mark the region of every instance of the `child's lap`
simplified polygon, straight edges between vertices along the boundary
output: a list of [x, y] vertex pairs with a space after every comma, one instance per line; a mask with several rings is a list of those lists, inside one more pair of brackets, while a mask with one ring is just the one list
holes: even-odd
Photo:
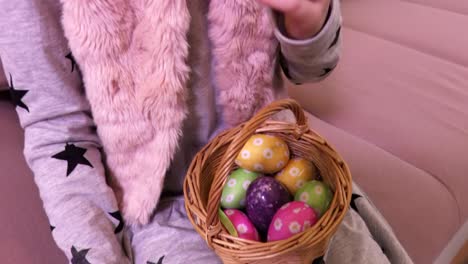
[[[153, 219], [149, 225], [137, 230], [133, 230], [132, 247], [133, 247], [134, 263], [139, 264], [146, 264], [150, 262], [158, 263], [159, 259], [164, 256], [164, 263], [218, 263], [222, 263], [219, 259], [195, 230], [187, 218], [184, 206], [183, 196], [163, 199]], [[366, 224], [366, 223], [358, 213], [349, 211], [343, 222], [340, 226], [332, 242], [326, 257], [328, 263], [345, 263], [351, 259], [356, 260], [360, 263], [388, 263], [388, 259], [383, 253], [379, 244], [375, 241]], [[387, 229], [387, 223], [379, 221], [383, 228]], [[314, 122], [310, 125], [317, 125], [316, 119]], [[371, 214], [374, 215], [373, 208]], [[312, 118], [308, 115], [308, 119]]]
[[[185, 213], [183, 197], [177, 197], [163, 200], [155, 216], [150, 224], [140, 229], [134, 229], [132, 240], [134, 263], [139, 264], [156, 263], [164, 256], [162, 263], [173, 264], [181, 263], [208, 264], [222, 263], [211, 249], [210, 250], [205, 242], [193, 228]], [[365, 223], [357, 213], [353, 212], [349, 212], [340, 226], [329, 250], [327, 263], [342, 263], [347, 259], [357, 259], [361, 261], [369, 260], [369, 263], [388, 263], [379, 246], [373, 239]]]
[[160, 258], [164, 257], [163, 263], [186, 263], [201, 264], [222, 263], [219, 259], [195, 230], [186, 215], [183, 197], [179, 197], [167, 198], [162, 200], [154, 217], [151, 223], [140, 229], [134, 229], [132, 240], [134, 263], [137, 264], [157, 263]]

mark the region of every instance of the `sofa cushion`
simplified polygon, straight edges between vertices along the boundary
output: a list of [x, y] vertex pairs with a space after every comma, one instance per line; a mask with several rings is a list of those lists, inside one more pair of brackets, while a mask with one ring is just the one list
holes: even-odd
[[48, 264], [53, 263], [66, 263], [66, 258], [56, 245], [51, 235], [47, 218], [44, 212], [37, 188], [34, 183], [32, 173], [28, 168], [22, 153], [23, 145], [23, 133], [19, 125], [16, 114], [11, 104], [4, 101], [0, 101], [0, 122], [1, 126], [0, 131], [0, 191], [1, 195], [0, 204], [0, 211], [3, 215], [0, 218], [0, 225], [2, 228], [2, 233], [0, 237], [0, 255], [2, 259], [1, 263], [9, 264], [26, 263]]
[[309, 114], [309, 125], [327, 139], [329, 143], [335, 147], [350, 167], [353, 179], [365, 191], [393, 229], [396, 235], [415, 263], [431, 263], [437, 257], [438, 253], [445, 245], [457, 228], [459, 221], [458, 208], [453, 196], [441, 182], [424, 171], [404, 161], [374, 145], [320, 120]]
[[[399, 206], [406, 212], [416, 210], [402, 222], [401, 214], [392, 208], [388, 197], [375, 193], [371, 196], [392, 225], [411, 255], [422, 263], [429, 263], [433, 261], [424, 256], [436, 256], [461, 223], [468, 219], [468, 175], [468, 97], [467, 87], [468, 79], [468, 36], [462, 32], [468, 23], [468, 1], [421, 0], [405, 1], [365, 0], [342, 1], [344, 22], [343, 37], [343, 55], [335, 72], [323, 82], [290, 88], [290, 95], [298, 100], [310, 111], [321, 119], [384, 151], [404, 163], [413, 167], [419, 172], [405, 174], [413, 189], [427, 199], [418, 201], [430, 205], [444, 193], [445, 201], [451, 201], [452, 219], [446, 219], [454, 227], [437, 236], [438, 242], [431, 245], [410, 237], [415, 236], [411, 228], [421, 224], [422, 213], [410, 204], [402, 202]], [[383, 188], [380, 174], [375, 174], [378, 180], [367, 183], [373, 179], [363, 179], [358, 182], [371, 188]], [[438, 182], [439, 192], [427, 187], [429, 182]], [[374, 166], [373, 156], [369, 156], [368, 165], [361, 161], [361, 166]], [[434, 232], [439, 226], [426, 225], [427, 232]], [[438, 204], [433, 209], [436, 215], [442, 208]]]

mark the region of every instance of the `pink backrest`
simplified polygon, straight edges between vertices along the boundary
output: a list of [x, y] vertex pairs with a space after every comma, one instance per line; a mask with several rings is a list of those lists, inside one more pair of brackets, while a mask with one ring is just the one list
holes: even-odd
[[[460, 225], [468, 218], [468, 36], [466, 32], [468, 25], [468, 0], [401, 0], [344, 0], [342, 4], [344, 22], [343, 37], [343, 55], [335, 72], [324, 82], [289, 89], [291, 96], [298, 99], [309, 111], [323, 120], [369, 143], [421, 171], [426, 175], [418, 180], [418, 185], [413, 187], [414, 192], [423, 193], [429, 191], [428, 184], [438, 183], [438, 191], [431, 188], [432, 198], [418, 201], [422, 208], [435, 203], [440, 194], [448, 194], [451, 200], [450, 206], [456, 209], [453, 216], [439, 215], [445, 208], [433, 208], [434, 218], [447, 221], [455, 226], [441, 233], [438, 226], [427, 226], [427, 232], [435, 232], [434, 243], [430, 248], [420, 248], [417, 239], [411, 238], [413, 229], [421, 222], [419, 208], [414, 208], [410, 223], [397, 222], [402, 218], [394, 208], [389, 208], [392, 201], [382, 193], [374, 193], [378, 205], [402, 239], [405, 245], [413, 256], [436, 256]], [[395, 178], [401, 177], [395, 168]]]

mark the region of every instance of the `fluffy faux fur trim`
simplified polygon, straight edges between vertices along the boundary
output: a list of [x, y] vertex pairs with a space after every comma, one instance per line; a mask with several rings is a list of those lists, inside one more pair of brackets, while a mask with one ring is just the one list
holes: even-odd
[[[82, 72], [87, 94], [106, 156], [106, 161], [121, 210], [128, 224], [144, 224], [148, 222], [161, 194], [164, 178], [177, 148], [182, 132], [182, 125], [187, 113], [187, 87], [190, 71], [187, 61], [189, 50], [187, 35], [191, 20], [186, 0], [63, 0], [63, 25], [69, 44]], [[254, 0], [211, 0], [209, 6], [208, 28], [212, 47], [214, 63], [213, 75], [222, 117], [228, 126], [236, 125], [250, 117], [260, 107], [272, 100], [272, 81], [276, 44], [267, 11]]]

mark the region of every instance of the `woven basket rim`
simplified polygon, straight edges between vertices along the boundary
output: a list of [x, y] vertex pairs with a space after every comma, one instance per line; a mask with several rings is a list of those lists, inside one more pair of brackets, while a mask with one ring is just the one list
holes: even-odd
[[[185, 205], [189, 219], [196, 230], [208, 244], [222, 258], [232, 254], [232, 258], [243, 260], [259, 260], [267, 256], [281, 255], [305, 247], [312, 247], [329, 241], [343, 219], [348, 209], [352, 190], [352, 181], [350, 171], [346, 163], [335, 149], [320, 135], [308, 126], [303, 110], [295, 100], [286, 99], [278, 101], [260, 111], [253, 119], [234, 128], [228, 130], [215, 137], [196, 155], [189, 168], [184, 184]], [[327, 155], [325, 159], [330, 159], [332, 166], [339, 172], [335, 180], [335, 194], [328, 210], [314, 226], [285, 240], [269, 242], [260, 242], [245, 240], [231, 236], [220, 222], [217, 214], [217, 210], [213, 210], [213, 206], [219, 207], [220, 192], [230, 171], [234, 168], [233, 157], [240, 149], [236, 142], [244, 142], [255, 133], [266, 133], [276, 133], [285, 139], [289, 139], [288, 144], [294, 141], [311, 143], [310, 148], [315, 147]], [[200, 191], [202, 175], [203, 171], [210, 162], [214, 163], [211, 156], [227, 144], [228, 148], [221, 159], [221, 168], [218, 176], [214, 176], [208, 194], [213, 198], [202, 204]], [[296, 117], [298, 124], [289, 123], [280, 121], [266, 121], [278, 111], [290, 109]], [[223, 164], [227, 160], [232, 162], [227, 165]], [[228, 155], [228, 151], [235, 152]]]

